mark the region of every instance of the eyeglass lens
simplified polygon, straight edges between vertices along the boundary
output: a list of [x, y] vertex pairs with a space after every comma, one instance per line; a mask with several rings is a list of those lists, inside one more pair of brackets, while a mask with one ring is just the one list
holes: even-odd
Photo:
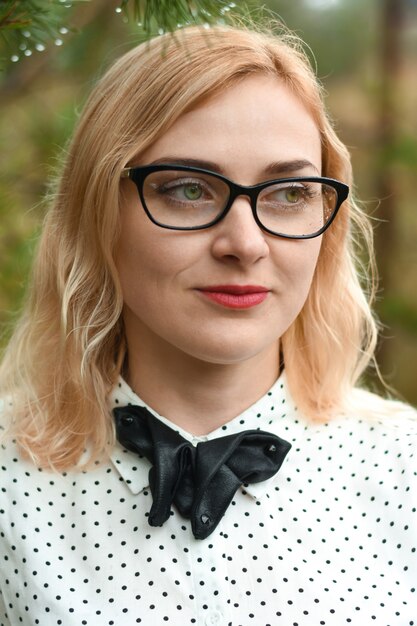
[[[158, 223], [175, 228], [194, 228], [203, 227], [216, 220], [226, 207], [230, 196], [230, 189], [225, 181], [205, 173], [169, 170], [153, 172], [147, 175], [143, 185], [143, 197], [148, 211]], [[321, 182], [293, 181], [271, 184], [259, 193], [257, 201], [257, 216], [264, 227], [274, 232], [292, 236], [310, 235], [320, 230], [330, 220], [337, 203], [337, 193], [334, 188]]]

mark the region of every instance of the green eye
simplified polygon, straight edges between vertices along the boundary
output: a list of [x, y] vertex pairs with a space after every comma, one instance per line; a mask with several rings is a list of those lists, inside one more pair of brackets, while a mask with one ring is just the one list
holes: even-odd
[[285, 199], [290, 203], [295, 203], [299, 201], [300, 199], [300, 190], [296, 188], [292, 187], [294, 188], [288, 188], [285, 192]]
[[195, 201], [196, 200], [200, 199], [202, 195], [202, 191], [201, 187], [195, 184], [184, 185], [184, 196], [189, 200]]

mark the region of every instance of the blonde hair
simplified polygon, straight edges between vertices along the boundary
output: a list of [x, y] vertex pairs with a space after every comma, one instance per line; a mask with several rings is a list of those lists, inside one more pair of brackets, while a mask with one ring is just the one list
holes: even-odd
[[[63, 469], [76, 465], [88, 441], [91, 464], [114, 445], [113, 425], [106, 399], [120, 372], [127, 353], [121, 314], [123, 301], [113, 254], [119, 231], [120, 175], [123, 168], [157, 139], [179, 116], [202, 100], [256, 72], [277, 75], [307, 106], [321, 133], [324, 175], [352, 184], [350, 158], [344, 145], [339, 141], [325, 112], [320, 86], [297, 39], [288, 34], [272, 35], [244, 28], [218, 27], [208, 30], [190, 27], [136, 47], [118, 60], [98, 83], [87, 102], [67, 152], [66, 161], [44, 225], [35, 262], [25, 310], [6, 351], [0, 372], [1, 386], [14, 397], [13, 432], [23, 452], [39, 466]], [[333, 225], [325, 233], [311, 289], [301, 313], [281, 339], [288, 382], [296, 404], [307, 417], [323, 420], [343, 408], [344, 400], [373, 356], [377, 333], [367, 300], [359, 281], [354, 252], [354, 231], [361, 231], [370, 246], [371, 236], [367, 220], [351, 199], [344, 203]]]

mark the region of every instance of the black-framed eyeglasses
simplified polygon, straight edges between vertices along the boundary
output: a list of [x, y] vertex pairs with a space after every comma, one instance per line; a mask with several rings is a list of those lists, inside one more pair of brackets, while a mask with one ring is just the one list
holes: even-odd
[[270, 180], [251, 186], [239, 185], [220, 174], [200, 168], [188, 166], [160, 164], [125, 168], [120, 177], [131, 179], [136, 185], [143, 208], [151, 221], [162, 228], [187, 231], [206, 229], [220, 222], [227, 214], [236, 198], [242, 195], [249, 198], [254, 219], [261, 229], [273, 235], [293, 239], [307, 239], [319, 236], [330, 226], [343, 202], [348, 197], [349, 187], [340, 181], [323, 177], [295, 177]]

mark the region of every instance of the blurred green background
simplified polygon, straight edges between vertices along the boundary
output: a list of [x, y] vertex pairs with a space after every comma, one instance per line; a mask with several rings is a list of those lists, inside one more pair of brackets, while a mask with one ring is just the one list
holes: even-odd
[[[380, 282], [377, 311], [384, 326], [377, 356], [384, 377], [403, 399], [417, 405], [417, 225], [416, 189], [417, 179], [417, 0], [269, 0], [261, 4], [274, 12], [307, 43], [313, 52], [318, 74], [327, 92], [327, 103], [339, 134], [351, 151], [356, 179], [356, 193], [366, 210], [374, 219]], [[119, 2], [96, 0], [74, 3], [66, 0], [59, 9], [57, 25], [49, 40], [31, 47], [24, 42], [24, 32], [15, 50], [11, 41], [0, 40], [0, 219], [0, 348], [5, 345], [21, 306], [33, 252], [45, 209], [43, 198], [82, 105], [95, 79], [112, 61], [141, 40], [141, 29], [118, 10]], [[370, 371], [367, 383], [373, 388], [379, 388], [377, 377]]]

